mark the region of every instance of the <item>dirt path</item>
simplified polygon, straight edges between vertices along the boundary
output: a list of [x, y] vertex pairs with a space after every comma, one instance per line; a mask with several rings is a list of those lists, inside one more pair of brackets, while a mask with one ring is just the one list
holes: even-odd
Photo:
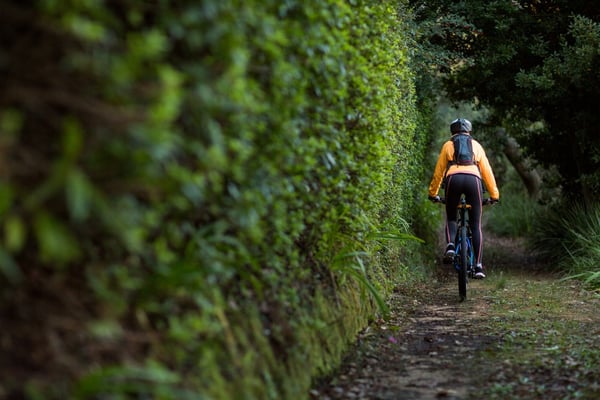
[[491, 237], [486, 244], [490, 251], [486, 259], [493, 268], [488, 268], [488, 280], [470, 282], [467, 302], [459, 302], [455, 273], [440, 268], [440, 274], [429, 284], [406, 293], [400, 290], [391, 298], [392, 317], [387, 321], [377, 321], [361, 334], [355, 346], [336, 375], [311, 391], [311, 397], [317, 399], [412, 399], [600, 399], [600, 318], [597, 311], [600, 304], [598, 296], [584, 290], [574, 281], [561, 281], [555, 276], [542, 273], [527, 255], [520, 242]]

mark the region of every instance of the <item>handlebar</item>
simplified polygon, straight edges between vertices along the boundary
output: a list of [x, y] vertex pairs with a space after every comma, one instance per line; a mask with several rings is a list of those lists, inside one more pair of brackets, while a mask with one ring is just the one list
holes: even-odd
[[[486, 198], [482, 200], [482, 205], [493, 205], [499, 203], [499, 200], [497, 200], [490, 198]], [[440, 203], [444, 204], [446, 203], [446, 199], [444, 197], [440, 197], [436, 196], [436, 197], [429, 199], [433, 202], [436, 203]]]

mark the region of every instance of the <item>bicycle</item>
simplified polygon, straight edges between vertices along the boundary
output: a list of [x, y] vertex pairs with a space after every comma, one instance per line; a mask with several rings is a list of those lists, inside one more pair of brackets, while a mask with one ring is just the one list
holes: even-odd
[[[467, 203], [463, 194], [457, 207], [457, 227], [456, 236], [454, 241], [455, 245], [455, 253], [450, 263], [453, 264], [458, 276], [458, 287], [460, 300], [463, 301], [467, 298], [467, 289], [468, 279], [475, 279], [474, 256], [474, 251], [472, 245], [472, 235], [471, 228], [469, 224], [469, 210], [472, 206]], [[496, 203], [490, 198], [482, 200], [482, 205], [487, 205]], [[439, 202], [445, 204], [445, 198], [439, 198]]]

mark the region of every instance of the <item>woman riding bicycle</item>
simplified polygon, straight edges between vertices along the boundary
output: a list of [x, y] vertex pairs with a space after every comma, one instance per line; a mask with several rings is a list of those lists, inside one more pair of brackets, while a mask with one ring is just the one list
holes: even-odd
[[[475, 140], [470, 137], [472, 126], [471, 122], [465, 119], [460, 118], [452, 121], [450, 128], [452, 139], [445, 142], [440, 152], [431, 182], [429, 186], [429, 199], [435, 202], [440, 201], [438, 194], [442, 181], [446, 179], [445, 187], [446, 207], [446, 226], [445, 233], [447, 245], [444, 259], [444, 263], [451, 263], [455, 252], [455, 246], [453, 242], [457, 229], [457, 214], [456, 209], [459, 203], [461, 195], [465, 195], [466, 202], [471, 205], [469, 223], [471, 227], [475, 260], [475, 278], [485, 278], [482, 262], [482, 254], [483, 238], [481, 226], [482, 202], [482, 179], [485, 184], [492, 202], [497, 202], [499, 198], [499, 193], [493, 172], [482, 146]], [[466, 139], [460, 143], [469, 143], [470, 161], [457, 161], [456, 146], [453, 139]]]

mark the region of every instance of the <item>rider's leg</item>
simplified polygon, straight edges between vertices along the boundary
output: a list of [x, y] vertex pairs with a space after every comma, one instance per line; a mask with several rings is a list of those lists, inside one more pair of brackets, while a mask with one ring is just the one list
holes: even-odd
[[482, 206], [482, 187], [479, 178], [473, 176], [468, 181], [468, 189], [465, 190], [465, 196], [471, 207], [469, 214], [472, 237], [472, 243], [474, 252], [475, 264], [475, 278], [481, 279], [486, 277], [481, 263], [483, 252], [483, 236], [481, 224]]
[[471, 206], [469, 213], [469, 223], [471, 228], [474, 253], [476, 264], [481, 264], [483, 249], [483, 235], [481, 226], [482, 206], [482, 188], [480, 179], [475, 176], [465, 176], [465, 196], [467, 201]]
[[445, 202], [446, 220], [446, 225], [445, 234], [447, 243], [453, 243], [456, 236], [457, 226], [457, 208], [462, 192], [462, 188], [460, 184], [460, 180], [456, 174], [448, 176], [445, 190], [446, 204]]

